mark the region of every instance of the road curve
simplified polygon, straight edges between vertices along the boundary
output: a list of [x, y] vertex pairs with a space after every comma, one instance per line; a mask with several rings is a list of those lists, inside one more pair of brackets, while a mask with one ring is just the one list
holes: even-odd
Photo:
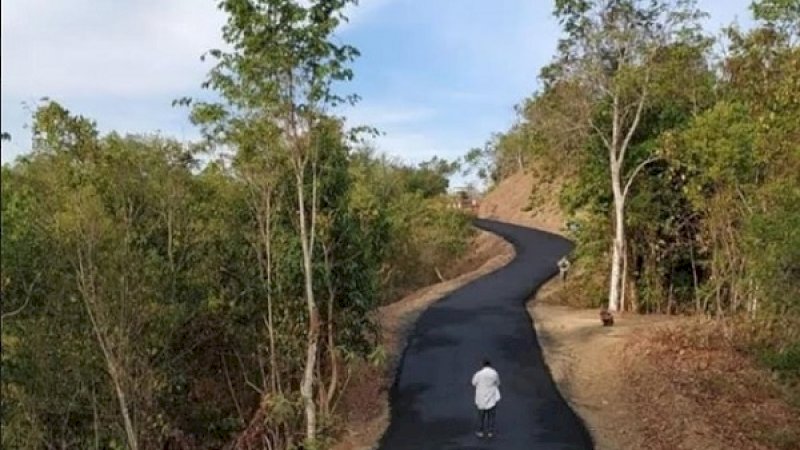
[[[436, 450], [455, 449], [552, 450], [593, 449], [592, 441], [583, 423], [568, 406], [558, 391], [543, 360], [542, 353], [524, 303], [539, 286], [557, 272], [556, 261], [571, 249], [571, 242], [552, 234], [495, 221], [477, 220], [476, 226], [501, 236], [515, 246], [516, 258], [507, 265], [447, 295], [427, 309], [419, 318], [408, 339], [390, 395], [391, 422], [380, 443], [380, 450]], [[497, 435], [490, 440], [476, 438], [474, 432], [477, 416], [473, 401], [474, 393], [469, 381], [484, 357], [488, 357], [500, 375], [502, 399], [497, 408]]]

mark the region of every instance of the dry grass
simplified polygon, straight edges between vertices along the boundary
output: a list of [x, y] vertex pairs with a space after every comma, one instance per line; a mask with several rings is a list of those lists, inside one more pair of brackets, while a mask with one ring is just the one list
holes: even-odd
[[642, 449], [765, 449], [800, 449], [800, 411], [788, 405], [781, 388], [769, 372], [757, 366], [751, 358], [737, 350], [733, 328], [722, 322], [711, 322], [704, 320], [687, 320], [677, 325], [649, 331], [630, 341], [624, 352], [624, 377], [628, 383], [625, 400], [629, 402], [635, 415], [642, 418], [638, 424]]
[[536, 298], [528, 303], [528, 309], [533, 319], [546, 362], [555, 382], [564, 397], [585, 422], [592, 435], [598, 450], [636, 449], [636, 445], [630, 445], [631, 437], [628, 432], [630, 418], [625, 412], [626, 407], [620, 396], [623, 386], [619, 361], [626, 341], [635, 331], [673, 320], [664, 316], [647, 316], [629, 315], [618, 317], [615, 327], [602, 327], [597, 309], [579, 309], [553, 303], [557, 301], [566, 301], [561, 281], [553, 280], [545, 285]]
[[601, 327], [597, 311], [554, 305], [552, 301], [566, 301], [560, 282], [550, 282], [529, 306], [549, 368], [562, 393], [586, 422], [600, 450], [634, 449], [639, 450], [787, 450], [800, 448], [800, 411], [790, 405], [785, 392], [770, 373], [757, 365], [751, 358], [737, 349], [740, 341], [735, 327], [729, 324], [674, 316], [629, 314], [618, 317], [615, 327]]

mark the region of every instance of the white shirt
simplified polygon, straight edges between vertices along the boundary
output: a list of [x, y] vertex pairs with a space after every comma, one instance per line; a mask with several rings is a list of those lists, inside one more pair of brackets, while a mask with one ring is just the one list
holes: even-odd
[[475, 403], [478, 409], [485, 410], [490, 409], [496, 405], [501, 398], [499, 389], [500, 381], [498, 373], [492, 367], [484, 367], [473, 375], [472, 383], [476, 390], [475, 397]]

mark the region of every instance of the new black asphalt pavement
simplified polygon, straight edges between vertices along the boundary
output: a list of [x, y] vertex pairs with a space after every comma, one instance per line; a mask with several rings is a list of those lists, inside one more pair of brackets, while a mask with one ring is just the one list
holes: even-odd
[[[584, 425], [560, 395], [545, 364], [525, 303], [540, 285], [557, 273], [557, 261], [572, 248], [569, 241], [549, 233], [494, 221], [477, 220], [477, 226], [500, 236], [512, 243], [516, 251], [516, 258], [507, 265], [451, 293], [435, 303], [420, 316], [409, 336], [390, 396], [391, 408], [391, 423], [380, 443], [380, 450], [443, 450], [447, 449], [562, 450], [593, 449], [592, 441]], [[502, 399], [497, 407], [497, 433], [491, 440], [475, 436], [477, 417], [471, 377], [479, 368], [483, 358], [489, 358], [500, 376]]]

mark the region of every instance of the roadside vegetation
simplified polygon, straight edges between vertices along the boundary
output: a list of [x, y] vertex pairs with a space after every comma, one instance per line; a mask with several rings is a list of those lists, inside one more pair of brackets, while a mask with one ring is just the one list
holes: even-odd
[[[561, 231], [576, 242], [570, 278], [557, 297], [574, 306], [607, 308], [611, 311], [696, 316], [704, 320], [645, 337], [621, 364], [634, 364], [623, 380], [645, 406], [651, 382], [632, 360], [655, 364], [645, 371], [650, 375], [684, 371], [659, 386], [691, 401], [676, 409], [662, 408], [658, 420], [650, 410], [641, 409], [642, 417], [650, 416], [650, 438], [657, 440], [659, 428], [680, 434], [682, 420], [696, 421], [689, 411], [704, 415], [730, 408], [745, 415], [759, 411], [776, 420], [758, 421], [735, 432], [721, 425], [734, 448], [794, 448], [800, 437], [797, 422], [783, 418], [797, 416], [800, 394], [800, 76], [800, 3], [795, 0], [758, 0], [750, 6], [756, 24], [751, 29], [725, 28], [717, 39], [705, 34], [698, 24], [703, 15], [692, 1], [556, 1], [556, 15], [563, 26], [563, 37], [552, 63], [541, 71], [539, 90], [519, 104], [517, 124], [467, 154], [467, 161], [492, 185], [523, 169], [537, 178], [526, 209], [535, 211], [554, 184], [559, 187], [561, 208], [567, 217]], [[722, 401], [705, 410], [703, 400], [728, 393], [740, 399], [742, 409]], [[732, 389], [742, 379], [759, 385], [752, 399], [742, 400], [746, 390]], [[768, 406], [776, 396], [792, 408], [773, 417]], [[728, 382], [721, 381], [742, 356], [746, 360], [741, 373], [728, 373]], [[662, 448], [694, 448], [677, 439]], [[751, 363], [762, 371], [758, 376], [748, 371]], [[693, 365], [681, 362], [690, 359], [704, 362]], [[768, 430], [765, 423], [781, 429]]]
[[338, 405], [355, 365], [383, 362], [375, 308], [439, 278], [447, 263], [465, 251], [471, 232], [467, 215], [448, 207], [444, 198], [455, 164], [436, 159], [415, 166], [389, 159], [369, 149], [330, 109], [356, 98], [336, 94], [352, 75], [348, 66], [358, 51], [332, 39], [348, 1], [302, 2], [283, 0], [220, 3], [229, 19], [222, 33], [232, 52], [208, 51], [216, 63], [205, 83], [219, 102], [179, 99], [206, 137], [201, 143], [184, 143], [156, 135], [100, 134], [94, 120], [74, 113], [54, 101], [43, 100], [32, 115], [32, 151], [2, 169], [2, 447], [9, 449], [74, 448], [156, 449], [169, 448], [315, 449], [325, 447], [339, 430]]
[[[559, 0], [556, 13], [563, 25], [565, 36], [553, 64], [541, 70], [541, 89], [521, 103], [517, 125], [493, 138], [484, 148], [471, 151], [466, 160], [481, 168], [488, 180], [499, 181], [521, 168], [537, 167], [540, 176], [564, 180], [559, 202], [568, 216], [564, 229], [577, 243], [574, 271], [582, 273], [571, 285], [583, 305], [644, 313], [693, 314], [741, 320], [759, 357], [770, 366], [789, 375], [798, 369], [800, 337], [800, 226], [800, 46], [800, 4], [792, 0], [763, 0], [752, 4], [757, 26], [747, 31], [728, 27], [719, 41], [702, 34], [695, 21], [703, 14], [693, 9], [693, 2], [580, 2]], [[725, 52], [715, 51], [724, 43]]]

